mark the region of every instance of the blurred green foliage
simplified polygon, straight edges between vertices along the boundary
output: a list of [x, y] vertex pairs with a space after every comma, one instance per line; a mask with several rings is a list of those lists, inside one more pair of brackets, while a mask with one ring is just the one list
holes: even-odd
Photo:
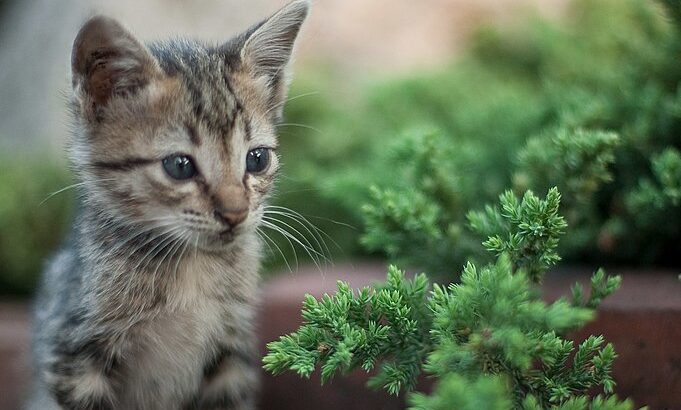
[[[532, 18], [517, 28], [485, 28], [476, 35], [468, 53], [442, 71], [370, 85], [355, 99], [331, 91], [290, 101], [286, 120], [316, 129], [296, 128], [297, 138], [284, 141], [287, 151], [304, 159], [286, 168], [296, 181], [283, 181], [285, 185], [305, 187], [312, 193], [302, 198], [287, 197], [292, 208], [310, 202], [325, 204], [324, 211], [338, 219], [363, 226], [362, 244], [370, 251], [384, 254], [397, 263], [443, 273], [463, 264], [463, 255], [481, 254], [481, 248], [470, 231], [466, 211], [482, 207], [510, 185], [517, 194], [529, 189], [541, 192], [556, 184], [563, 194], [564, 212], [573, 232], [561, 245], [560, 253], [569, 261], [635, 265], [678, 265], [681, 248], [680, 164], [681, 134], [681, 38], [677, 24], [678, 4], [669, 14], [660, 2], [632, 0], [575, 0], [561, 23]], [[325, 87], [308, 79], [309, 85], [299, 80], [294, 94]]]
[[70, 217], [73, 203], [73, 193], [68, 191], [48, 198], [49, 194], [71, 184], [70, 179], [64, 166], [47, 155], [33, 154], [29, 160], [10, 150], [0, 153], [0, 162], [3, 168], [0, 174], [0, 294], [27, 294], [33, 290], [39, 273], [49, 253], [55, 250], [65, 234]]

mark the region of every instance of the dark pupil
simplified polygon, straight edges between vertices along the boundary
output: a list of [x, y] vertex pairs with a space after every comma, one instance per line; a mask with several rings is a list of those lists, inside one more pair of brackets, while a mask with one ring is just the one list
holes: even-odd
[[191, 159], [186, 156], [171, 156], [163, 160], [163, 164], [164, 168], [168, 175], [175, 179], [181, 180], [190, 178], [196, 175], [196, 171], [192, 162]]
[[251, 173], [256, 173], [261, 172], [266, 169], [269, 162], [269, 151], [265, 148], [257, 148], [248, 152], [246, 163], [247, 171]]

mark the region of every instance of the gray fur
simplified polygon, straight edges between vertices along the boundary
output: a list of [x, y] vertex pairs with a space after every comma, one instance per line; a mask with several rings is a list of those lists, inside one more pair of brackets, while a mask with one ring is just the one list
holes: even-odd
[[[218, 48], [186, 40], [143, 46], [113, 20], [97, 17], [85, 24], [74, 45], [73, 80], [74, 135], [70, 150], [73, 169], [80, 183], [80, 208], [69, 242], [47, 265], [36, 306], [34, 347], [36, 367], [35, 393], [28, 407], [32, 409], [252, 409], [256, 400], [258, 361], [253, 332], [261, 244], [257, 232], [279, 163], [273, 151], [272, 162], [264, 173], [255, 175], [245, 172], [245, 154], [256, 147], [276, 148], [275, 124], [284, 101], [287, 67], [293, 42], [307, 12], [308, 2], [298, 0], [247, 32]], [[192, 181], [177, 182], [164, 175], [161, 159], [178, 151], [192, 156], [200, 172]], [[247, 217], [236, 225], [227, 224], [217, 213], [237, 205], [247, 206]], [[253, 49], [244, 54], [244, 43], [263, 40], [279, 42], [272, 50], [258, 50], [260, 61], [249, 57]]]

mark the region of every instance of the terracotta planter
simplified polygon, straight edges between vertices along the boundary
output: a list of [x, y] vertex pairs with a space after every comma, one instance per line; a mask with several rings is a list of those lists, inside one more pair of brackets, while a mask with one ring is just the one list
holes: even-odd
[[[596, 320], [573, 336], [579, 342], [588, 334], [603, 334], [608, 341], [614, 344], [619, 356], [615, 363], [614, 375], [618, 385], [616, 389], [619, 396], [632, 398], [638, 406], [649, 405], [649, 409], [681, 409], [681, 283], [674, 272], [639, 272], [610, 269], [608, 273], [620, 273], [624, 278], [622, 288], [602, 305]], [[338, 266], [321, 273], [313, 268], [306, 268], [292, 274], [284, 273], [264, 283], [260, 321], [261, 349], [264, 354], [266, 343], [294, 330], [300, 325], [300, 309], [304, 294], [309, 293], [315, 296], [334, 292], [337, 279], [348, 281], [352, 287], [360, 287], [385, 278], [385, 266], [377, 263]], [[321, 387], [317, 374], [308, 381], [291, 374], [273, 377], [263, 373], [263, 392], [261, 409], [320, 409], [387, 410], [405, 408], [403, 399], [389, 396], [385, 392], [368, 390], [364, 385], [367, 378], [362, 372], [336, 379]], [[29, 320], [28, 304], [24, 302], [0, 303], [0, 409], [17, 409], [26, 390], [29, 377]], [[577, 280], [587, 285], [590, 271], [575, 269], [560, 271], [547, 277], [543, 292], [548, 301], [569, 293], [569, 286]]]

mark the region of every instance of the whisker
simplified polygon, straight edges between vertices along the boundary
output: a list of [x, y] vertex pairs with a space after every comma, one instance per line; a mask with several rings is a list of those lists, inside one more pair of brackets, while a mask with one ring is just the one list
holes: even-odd
[[357, 231], [358, 229], [354, 226], [344, 222], [334, 220], [329, 218], [323, 217], [318, 216], [308, 215], [308, 217], [321, 220], [335, 224], [341, 226]]
[[276, 127], [293, 126], [312, 130], [320, 134], [322, 134], [321, 130], [312, 126], [307, 125], [298, 123], [280, 123], [276, 125]]
[[[150, 250], [148, 252], [138, 263], [133, 269], [133, 271], [138, 272], [145, 269], [148, 265], [158, 254], [169, 246], [174, 242], [176, 233], [181, 231], [184, 227], [178, 227], [176, 226], [164, 232], [161, 236], [166, 236]], [[145, 261], [144, 265], [141, 264]]]
[[184, 245], [181, 252], [177, 256], [177, 258], [175, 266], [173, 273], [173, 277], [177, 278], [177, 274], [180, 263], [187, 248], [190, 243], [189, 239], [191, 239], [193, 233], [189, 232], [184, 235], [187, 236], [183, 239]]
[[297, 100], [297, 99], [309, 96], [320, 94], [320, 92], [318, 91], [314, 91], [312, 92], [304, 93], [291, 97], [290, 97], [279, 103], [269, 108], [262, 116], [263, 118], [272, 111], [282, 106], [291, 101]]
[[196, 259], [198, 256], [198, 247], [200, 236], [200, 235], [197, 231], [196, 233], [196, 238], [194, 248], [194, 258]]
[[262, 222], [264, 227], [271, 229], [276, 232], [283, 236], [288, 242], [293, 252], [294, 257], [296, 264], [296, 271], [299, 267], [299, 263], [297, 253], [289, 235], [287, 235], [287, 232], [275, 225], [269, 222], [263, 220]]
[[262, 231], [258, 228], [257, 227], [257, 231], [261, 233], [263, 236], [263, 238], [271, 242], [276, 248], [279, 252], [287, 267], [292, 274], [293, 271], [287, 259], [281, 249], [276, 242], [272, 239], [263, 231]]
[[[129, 242], [134, 240], [140, 236], [147, 234], [152, 234], [154, 230], [176, 225], [172, 222], [169, 221], [165, 223], [147, 227], [138, 231], [133, 235], [130, 236], [120, 243], [114, 246], [118, 249], [124, 248]], [[135, 247], [132, 251], [128, 252], [128, 256], [124, 259], [128, 260], [136, 253], [145, 246], [157, 239], [166, 234], [166, 232], [161, 232], [160, 234], [152, 236]]]
[[[178, 227], [173, 227], [154, 236], [151, 240], [159, 240], [159, 242], [141, 258], [132, 270], [134, 272], [140, 272], [146, 269], [147, 267], [160, 252], [168, 248], [175, 242], [175, 238], [173, 234], [181, 229]], [[129, 281], [125, 287], [125, 292], [130, 292], [130, 287], [133, 283], [133, 281]], [[152, 276], [152, 289], [154, 286], [155, 276]], [[140, 265], [146, 260], [143, 266]]]
[[320, 229], [311, 223], [301, 215], [297, 215], [285, 212], [274, 211], [270, 210], [269, 212], [277, 213], [292, 220], [296, 222], [306, 230], [313, 238], [319, 247], [321, 251], [325, 252], [327, 260], [333, 265], [333, 261], [330, 259], [332, 258], [330, 250], [324, 239], [320, 233]]
[[[296, 222], [301, 226], [311, 235], [313, 239], [316, 243], [320, 250], [321, 251], [317, 251], [304, 234], [300, 233], [299, 231], [289, 224], [281, 220], [264, 216], [262, 217], [272, 222], [276, 221], [284, 225], [299, 235], [300, 235], [301, 239], [304, 239], [312, 250], [318, 255], [322, 257], [327, 262], [331, 262], [329, 258], [330, 256], [328, 248], [325, 243], [323, 244], [319, 240], [315, 234], [302, 222], [291, 215], [282, 212], [276, 211], [266, 211], [266, 213], [280, 215], [288, 218]], [[328, 252], [326, 255], [321, 252], [322, 251]]]
[[[74, 188], [85, 185], [88, 182], [82, 181], [84, 182], [80, 182], [73, 184], [69, 185], [60, 189], [49, 194], [40, 202], [38, 206], [41, 206], [50, 199], [55, 196], [59, 194]], [[105, 179], [101, 179], [94, 181], [97, 182], [106, 182], [116, 180], [113, 178], [103, 178]]]
[[256, 227], [255, 230], [256, 234], [261, 240], [268, 248], [270, 254], [273, 255], [274, 253], [274, 251], [269, 242], [265, 241], [265, 240], [262, 233], [258, 227]]
[[[270, 222], [266, 220], [263, 220], [263, 224], [271, 229], [275, 230], [281, 234], [291, 242], [292, 240], [303, 248], [303, 249], [310, 257], [320, 271], [322, 270], [320, 265], [321, 261], [319, 258], [320, 253], [309, 245], [304, 244], [303, 242], [291, 233], [287, 231], [281, 227]], [[274, 220], [280, 222], [282, 221]]]
[[[304, 188], [300, 189], [290, 190], [284, 191], [280, 191], [277, 193], [282, 194], [290, 194], [294, 193], [311, 192], [320, 192], [320, 190], [315, 188]], [[286, 177], [282, 175], [282, 178], [287, 179], [291, 179], [288, 177]]]
[[39, 206], [42, 206], [45, 202], [53, 197], [58, 194], [66, 191], [73, 188], [84, 185], [85, 184], [84, 182], [80, 182], [80, 183], [73, 184], [60, 189], [56, 191], [51, 193], [46, 197], [39, 203]]
[[[265, 207], [267, 213], [269, 209], [275, 209], [283, 211], [281, 212], [289, 213], [296, 216], [306, 223], [317, 232], [318, 232], [320, 236], [323, 235], [329, 239], [336, 247], [338, 249], [342, 252], [343, 250], [341, 246], [327, 233], [323, 230], [310, 222], [305, 216], [298, 212], [286, 207], [273, 205], [268, 205], [270, 206]], [[311, 216], [313, 218], [324, 220], [343, 226], [356, 230], [357, 229], [350, 225], [340, 222], [332, 220], [327, 218]], [[328, 246], [327, 249], [328, 252]]]
[[[126, 224], [124, 227], [132, 230], [135, 234], [140, 233], [145, 233], [157, 229], [176, 225], [176, 222], [174, 218], [170, 218], [166, 219], [152, 219], [141, 221], [139, 222], [147, 224], [146, 226], [142, 226], [141, 229], [136, 229], [138, 224]], [[120, 243], [116, 246], [123, 246], [128, 242], [126, 241]], [[128, 239], [136, 237], [132, 236]]]
[[154, 283], [159, 269], [170, 255], [169, 262], [171, 262], [179, 250], [186, 243], [184, 239], [187, 234], [186, 232], [173, 240], [172, 244], [157, 264], [151, 276], [152, 286], [151, 285], [152, 291], [155, 291]]

